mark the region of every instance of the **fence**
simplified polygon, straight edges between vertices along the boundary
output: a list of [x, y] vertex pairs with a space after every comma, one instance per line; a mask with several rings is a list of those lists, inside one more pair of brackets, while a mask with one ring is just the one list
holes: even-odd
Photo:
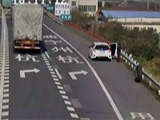
[[[93, 33], [86, 30], [81, 27], [77, 26], [74, 24], [70, 22], [65, 21], [61, 21], [60, 19], [56, 17], [52, 14], [50, 13], [46, 13], [50, 18], [62, 25], [65, 24], [71, 27], [72, 27], [77, 30], [82, 32], [87, 35], [99, 41], [106, 42], [110, 42], [101, 37]], [[142, 78], [144, 82], [148, 84], [150, 88], [154, 89], [159, 96], [160, 96], [160, 80], [159, 82], [152, 77], [152, 74], [147, 73], [143, 67], [142, 72]], [[135, 60], [134, 59], [132, 56], [132, 54], [128, 54], [124, 51], [122, 49], [121, 54], [121, 58], [128, 66], [135, 71], [137, 66], [138, 65], [140, 64]]]

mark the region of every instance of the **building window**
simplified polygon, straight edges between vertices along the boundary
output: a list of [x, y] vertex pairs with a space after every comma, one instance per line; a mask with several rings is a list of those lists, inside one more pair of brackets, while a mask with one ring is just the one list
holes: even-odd
[[59, 10], [59, 14], [61, 14], [61, 10]]
[[76, 6], [76, 1], [72, 1], [72, 6]]
[[66, 11], [64, 11], [64, 14], [66, 14]]

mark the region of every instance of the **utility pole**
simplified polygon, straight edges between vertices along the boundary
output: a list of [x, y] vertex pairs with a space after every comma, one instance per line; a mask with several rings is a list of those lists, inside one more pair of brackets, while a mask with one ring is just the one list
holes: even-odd
[[147, 2], [147, 9], [149, 9], [149, 3], [150, 5], [149, 0]]

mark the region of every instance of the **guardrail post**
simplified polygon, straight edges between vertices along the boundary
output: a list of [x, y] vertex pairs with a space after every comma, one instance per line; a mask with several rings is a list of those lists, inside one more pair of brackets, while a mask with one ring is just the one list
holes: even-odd
[[160, 97], [160, 90], [158, 90], [158, 94]]
[[[144, 81], [144, 75], [142, 73], [142, 78]], [[144, 68], [142, 68], [142, 71], [144, 71]]]
[[122, 44], [118, 43], [117, 54], [117, 61], [120, 62], [121, 60], [121, 45]]
[[[149, 86], [153, 85], [152, 84], [152, 81], [149, 81]], [[151, 79], [152, 75], [152, 74], [149, 75]]]
[[142, 69], [141, 65], [137, 65], [136, 68], [136, 76], [135, 81], [137, 82], [141, 82], [142, 78]]

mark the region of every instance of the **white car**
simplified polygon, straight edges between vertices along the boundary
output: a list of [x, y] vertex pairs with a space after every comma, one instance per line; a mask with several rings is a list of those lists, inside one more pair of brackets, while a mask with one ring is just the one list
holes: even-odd
[[107, 59], [112, 60], [112, 55], [110, 45], [104, 42], [93, 42], [89, 47], [89, 54], [88, 55], [90, 59], [103, 58], [109, 58]]

